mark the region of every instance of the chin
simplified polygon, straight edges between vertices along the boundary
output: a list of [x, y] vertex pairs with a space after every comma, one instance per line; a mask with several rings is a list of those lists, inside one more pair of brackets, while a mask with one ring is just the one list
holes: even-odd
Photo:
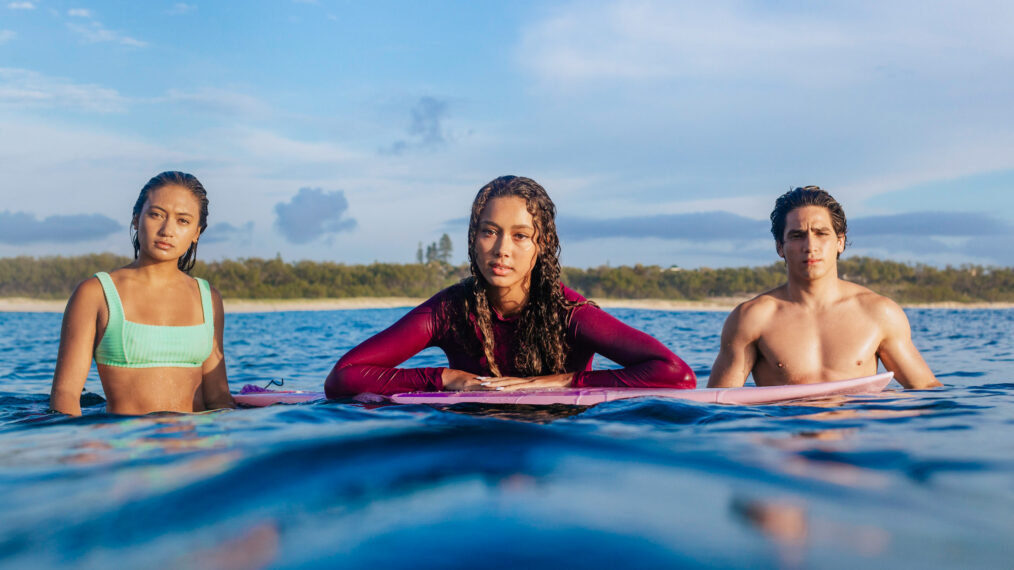
[[511, 279], [507, 279], [503, 277], [495, 276], [497, 277], [488, 277], [487, 275], [486, 280], [488, 285], [492, 287], [503, 288], [510, 287], [514, 285], [517, 281]]

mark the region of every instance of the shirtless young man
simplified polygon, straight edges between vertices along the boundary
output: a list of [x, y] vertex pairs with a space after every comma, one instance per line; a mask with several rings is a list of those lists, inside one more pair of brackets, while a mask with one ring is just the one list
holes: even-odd
[[739, 305], [726, 320], [721, 337], [721, 346], [708, 382], [709, 387], [741, 387], [751, 372], [757, 386], [815, 383], [876, 375], [878, 358], [904, 387], [919, 389], [941, 386], [912, 342], [909, 321], [896, 303], [861, 286], [838, 278], [837, 259], [846, 247], [846, 219], [841, 206], [825, 190], [811, 186], [792, 190], [778, 198], [771, 218], [777, 253], [785, 260], [789, 282]]

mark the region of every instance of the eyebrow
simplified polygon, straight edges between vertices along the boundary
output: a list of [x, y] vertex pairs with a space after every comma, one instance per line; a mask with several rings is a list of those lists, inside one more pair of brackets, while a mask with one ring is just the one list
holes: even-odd
[[790, 234], [795, 234], [806, 233], [810, 230], [817, 231], [828, 231], [835, 232], [831, 226], [812, 226], [806, 229], [800, 228], [790, 228], [785, 231]]
[[162, 206], [155, 204], [148, 204], [148, 210], [158, 210], [167, 213], [171, 213], [179, 216], [196, 217], [196, 214], [188, 211], [179, 211], [173, 212]]
[[[535, 227], [525, 224], [521, 224], [519, 225], [514, 225], [509, 228], [513, 230], [516, 229], [528, 229], [534, 231]], [[484, 224], [493, 226], [499, 229], [503, 229], [499, 225], [487, 219], [483, 219], [485, 220], [480, 220], [479, 224], [482, 225]]]

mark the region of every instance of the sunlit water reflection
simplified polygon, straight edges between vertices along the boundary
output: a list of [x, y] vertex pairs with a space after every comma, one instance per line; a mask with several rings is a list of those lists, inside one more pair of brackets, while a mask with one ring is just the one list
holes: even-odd
[[[112, 416], [103, 413], [101, 388], [93, 371], [87, 385], [85, 417], [73, 419], [45, 414], [58, 339], [60, 315], [0, 313], [0, 483], [0, 564], [10, 567], [75, 565], [89, 567], [293, 567], [335, 565], [350, 567], [661, 567], [1009, 567], [1014, 551], [1014, 310], [909, 310], [916, 343], [947, 389], [924, 392], [889, 391], [883, 394], [764, 406], [738, 407], [646, 399], [612, 402], [589, 408], [371, 406], [348, 401], [186, 415]], [[404, 309], [229, 315], [225, 337], [232, 386], [284, 377], [288, 388], [317, 390], [336, 359], [358, 342], [397, 319]], [[615, 315], [663, 340], [706, 379], [725, 314], [616, 309]], [[438, 366], [445, 362], [439, 350], [428, 350], [407, 365]]]

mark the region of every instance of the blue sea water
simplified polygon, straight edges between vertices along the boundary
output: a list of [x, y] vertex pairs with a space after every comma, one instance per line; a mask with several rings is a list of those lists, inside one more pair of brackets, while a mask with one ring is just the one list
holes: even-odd
[[[946, 389], [906, 393], [894, 385], [884, 394], [777, 405], [738, 407], [648, 399], [613, 402], [591, 407], [522, 408], [461, 406], [445, 409], [335, 401], [188, 415], [113, 416], [105, 414], [95, 370], [87, 382], [85, 416], [76, 419], [45, 413], [62, 317], [57, 314], [0, 313], [0, 567], [167, 568], [346, 567], [350, 568], [489, 567], [1011, 568], [1014, 554], [1014, 310], [910, 310], [914, 339]], [[334, 361], [355, 344], [396, 320], [404, 309], [228, 315], [226, 349], [232, 387], [283, 377], [288, 388], [318, 390]], [[660, 338], [706, 378], [717, 348], [723, 313], [615, 310], [618, 317]], [[442, 365], [442, 353], [431, 349], [407, 363], [412, 366]], [[596, 367], [615, 366], [596, 358]]]

